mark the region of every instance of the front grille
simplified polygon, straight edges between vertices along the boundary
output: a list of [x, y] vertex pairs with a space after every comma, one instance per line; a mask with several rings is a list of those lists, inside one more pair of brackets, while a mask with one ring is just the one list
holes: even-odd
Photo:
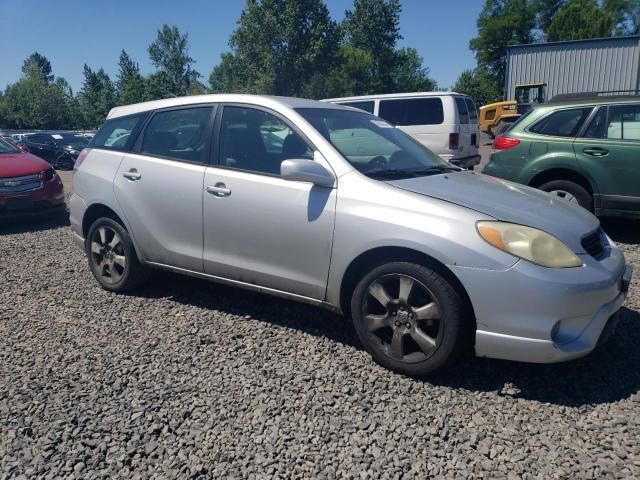
[[586, 252], [592, 256], [592, 257], [597, 258], [603, 253], [604, 249], [603, 235], [601, 229], [598, 229], [593, 232], [587, 235], [583, 238], [581, 243]]
[[20, 193], [35, 190], [41, 187], [41, 178], [40, 174], [29, 175], [16, 177], [8, 177], [0, 178], [0, 193]]

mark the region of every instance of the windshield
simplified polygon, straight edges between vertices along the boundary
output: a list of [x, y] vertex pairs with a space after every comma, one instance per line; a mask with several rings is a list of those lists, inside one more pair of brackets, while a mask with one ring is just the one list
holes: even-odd
[[364, 174], [374, 176], [382, 172], [413, 174], [419, 172], [455, 168], [408, 135], [377, 117], [363, 112], [324, 108], [300, 108], [295, 110], [300, 114], [324, 136], [345, 158], [351, 165]]
[[12, 153], [19, 153], [20, 151], [12, 145], [6, 141], [4, 139], [0, 138], [0, 154]]

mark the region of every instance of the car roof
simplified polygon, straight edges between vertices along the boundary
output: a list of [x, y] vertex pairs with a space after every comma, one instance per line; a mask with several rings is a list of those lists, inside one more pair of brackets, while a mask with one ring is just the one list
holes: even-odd
[[451, 91], [433, 91], [429, 92], [411, 92], [403, 93], [381, 94], [358, 96], [344, 97], [324, 99], [320, 102], [350, 101], [358, 101], [369, 100], [384, 99], [409, 98], [431, 96], [461, 96], [468, 97], [467, 95]]
[[597, 96], [584, 96], [580, 97], [562, 96], [558, 96], [553, 98], [546, 104], [539, 105], [542, 107], [547, 106], [555, 107], [556, 106], [590, 106], [606, 104], [619, 104], [640, 103], [640, 96], [634, 95]]
[[129, 105], [116, 107], [109, 112], [107, 119], [111, 119], [123, 116], [160, 109], [173, 107], [184, 106], [206, 103], [244, 103], [273, 108], [280, 106], [284, 106], [291, 109], [300, 108], [342, 108], [342, 107], [324, 103], [314, 100], [292, 97], [271, 96], [242, 94], [210, 94], [208, 95], [203, 95], [179, 97], [152, 101]]

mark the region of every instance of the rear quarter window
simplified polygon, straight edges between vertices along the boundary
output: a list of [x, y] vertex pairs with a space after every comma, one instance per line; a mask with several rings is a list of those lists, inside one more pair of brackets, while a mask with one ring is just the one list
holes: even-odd
[[135, 136], [147, 114], [140, 114], [108, 120], [102, 125], [89, 144], [89, 148], [101, 148], [103, 149], [129, 151]]
[[426, 125], [431, 125], [442, 124], [444, 120], [444, 115], [442, 99], [438, 97], [432, 98], [398, 99], [381, 100], [379, 106], [379, 116], [394, 125], [399, 126]]
[[458, 112], [459, 120], [461, 124], [468, 124], [470, 118], [467, 105], [463, 97], [455, 97], [455, 101]]
[[477, 109], [472, 99], [470, 98], [465, 98], [465, 103], [466, 101], [468, 111], [469, 113], [470, 123], [477, 123], [478, 119], [478, 114]]
[[580, 108], [559, 110], [549, 114], [537, 122], [529, 128], [529, 132], [545, 135], [561, 137], [575, 137], [579, 131], [592, 110], [592, 106], [587, 108]]

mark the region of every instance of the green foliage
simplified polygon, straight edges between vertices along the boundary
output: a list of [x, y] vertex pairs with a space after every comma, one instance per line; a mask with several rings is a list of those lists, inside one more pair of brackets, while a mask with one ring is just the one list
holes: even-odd
[[479, 68], [466, 70], [461, 74], [452, 88], [453, 91], [466, 94], [472, 97], [476, 105], [480, 106], [491, 103], [501, 99], [502, 93], [501, 88], [498, 88], [494, 80], [487, 70], [481, 67], [477, 67]]
[[579, 39], [598, 38], [611, 36], [615, 23], [610, 12], [601, 9], [596, 0], [569, 0], [555, 15], [550, 23], [546, 32], [547, 41], [574, 40]]
[[249, 0], [230, 39], [231, 53], [224, 53], [208, 80], [213, 92], [236, 92], [304, 96], [314, 98], [431, 89], [436, 87], [415, 48], [396, 50], [396, 43], [401, 37], [399, 33], [400, 2], [396, 0], [355, 0], [353, 11], [347, 11], [343, 22], [338, 26], [330, 17], [327, 7], [322, 0]]
[[116, 102], [116, 91], [114, 86], [109, 77], [102, 68], [95, 71], [85, 64], [83, 74], [84, 77], [82, 87], [78, 95], [81, 127], [86, 128], [97, 128], [105, 119], [110, 109], [114, 107]]
[[122, 49], [119, 60], [119, 69], [115, 85], [117, 93], [117, 104], [122, 105], [132, 104], [142, 102], [148, 99], [146, 88], [145, 81], [140, 72], [138, 63], [132, 60], [124, 50]]
[[34, 66], [39, 72], [39, 74], [43, 81], [46, 85], [50, 84], [54, 80], [54, 76], [52, 73], [52, 68], [50, 63], [48, 59], [37, 52], [35, 52], [26, 59], [25, 60], [22, 67], [22, 71], [23, 75], [27, 75], [27, 72]]
[[179, 96], [188, 94], [194, 83], [201, 75], [193, 69], [194, 60], [189, 56], [188, 35], [180, 33], [177, 27], [165, 24], [157, 33], [157, 39], [147, 48], [152, 63], [162, 75], [164, 96]]

